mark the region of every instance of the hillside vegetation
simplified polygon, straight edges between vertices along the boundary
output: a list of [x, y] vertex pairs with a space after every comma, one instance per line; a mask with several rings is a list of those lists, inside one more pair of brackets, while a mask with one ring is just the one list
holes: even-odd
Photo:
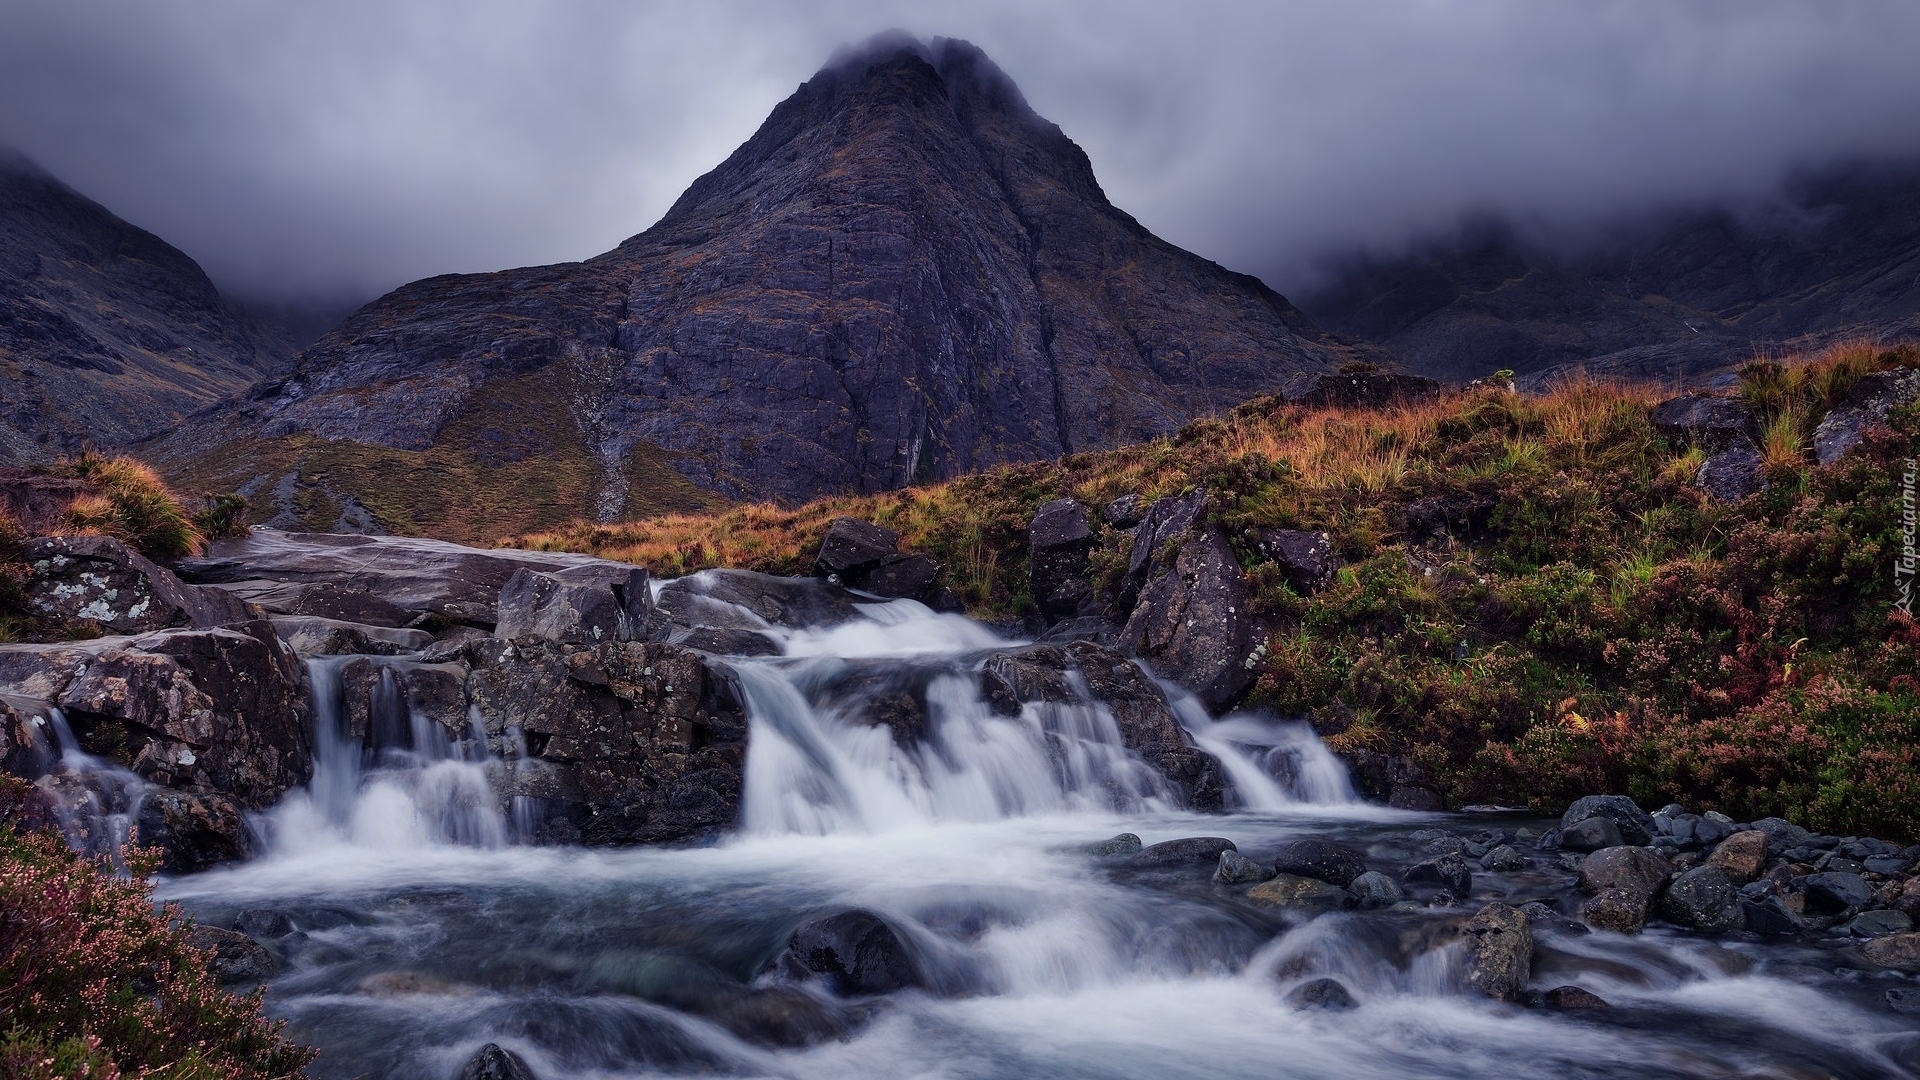
[[[1920, 350], [1853, 344], [1785, 362], [1750, 364], [1738, 388], [1759, 413], [1768, 490], [1733, 504], [1715, 502], [1692, 483], [1704, 453], [1670, 444], [1650, 424], [1657, 388], [1571, 380], [1538, 397], [1486, 385], [1385, 412], [1309, 410], [1267, 397], [1148, 443], [875, 496], [828, 498], [790, 509], [766, 505], [513, 537], [514, 546], [587, 551], [674, 574], [721, 566], [804, 574], [828, 521], [846, 514], [899, 530], [904, 545], [937, 558], [972, 613], [993, 618], [1029, 614], [1025, 527], [1041, 503], [1068, 495], [1096, 509], [1125, 494], [1152, 498], [1207, 487], [1212, 519], [1234, 539], [1270, 634], [1245, 706], [1311, 720], [1336, 749], [1400, 755], [1432, 771], [1453, 803], [1529, 803], [1542, 810], [1591, 791], [1625, 791], [1647, 806], [1678, 799], [1747, 819], [1774, 813], [1829, 830], [1920, 838], [1920, 626], [1895, 607], [1893, 567], [1900, 550], [1902, 462], [1915, 451], [1920, 409], [1904, 406], [1842, 461], [1817, 466], [1809, 446], [1814, 425], [1866, 372], [1920, 366]], [[1346, 563], [1334, 585], [1312, 596], [1297, 595], [1249, 541], [1255, 527], [1325, 529]], [[1107, 529], [1095, 572], [1124, 567], [1130, 537]]]

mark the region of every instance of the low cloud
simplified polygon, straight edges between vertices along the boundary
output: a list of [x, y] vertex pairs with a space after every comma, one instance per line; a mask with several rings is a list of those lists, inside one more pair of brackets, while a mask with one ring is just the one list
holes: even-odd
[[229, 290], [265, 297], [368, 295], [419, 276], [587, 257], [644, 228], [840, 46], [890, 28], [972, 39], [1008, 71], [1036, 107], [1086, 148], [1111, 199], [1169, 239], [1288, 289], [1306, 282], [1327, 252], [1392, 248], [1482, 211], [1558, 228], [1669, 203], [1762, 197], [1796, 169], [1852, 158], [1920, 154], [1919, 6], [1908, 3], [1377, 3], [984, 3], [940, 10], [905, 2], [648, 4], [587, 0], [530, 5], [499, 0], [338, 1], [206, 0], [197, 4], [0, 0], [0, 135], [79, 189], [189, 251]]

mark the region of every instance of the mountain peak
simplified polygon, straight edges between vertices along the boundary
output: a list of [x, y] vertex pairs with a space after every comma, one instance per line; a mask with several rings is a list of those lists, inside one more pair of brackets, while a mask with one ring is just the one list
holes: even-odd
[[[487, 536], [589, 515], [607, 519], [723, 498], [799, 501], [827, 492], [885, 490], [989, 467], [1144, 440], [1267, 391], [1303, 391], [1352, 355], [1266, 286], [1162, 241], [1106, 200], [1083, 150], [1032, 110], [1008, 77], [971, 43], [887, 34], [844, 51], [773, 110], [753, 136], [689, 188], [657, 224], [586, 263], [427, 279], [373, 303], [310, 349], [298, 375], [243, 406], [237, 425], [270, 440], [332, 439], [332, 444], [272, 443], [296, 473], [284, 489], [317, 482], [358, 485], [288, 500], [288, 506], [361, 503], [393, 530], [473, 536], [474, 522], [407, 509], [418, 493], [380, 486], [409, 475], [420, 452], [495, 488], [523, 485], [525, 516], [481, 522]], [[200, 485], [221, 487], [228, 456], [185, 433], [162, 449]]]

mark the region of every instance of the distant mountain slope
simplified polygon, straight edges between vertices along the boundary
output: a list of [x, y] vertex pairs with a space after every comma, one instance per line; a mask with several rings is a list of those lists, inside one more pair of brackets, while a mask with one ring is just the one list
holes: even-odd
[[1483, 225], [1400, 258], [1351, 261], [1332, 283], [1303, 296], [1300, 305], [1324, 326], [1392, 349], [1415, 371], [1456, 382], [1508, 367], [1524, 375], [1566, 366], [1645, 377], [1682, 379], [1745, 361], [1758, 352], [1856, 334], [1902, 339], [1920, 338], [1920, 167], [1877, 166], [1842, 169], [1795, 185], [1777, 204], [1742, 215], [1723, 209], [1679, 214], [1627, 224], [1573, 255], [1542, 250], [1498, 225]]
[[[192, 424], [152, 449], [177, 474], [205, 482], [248, 482], [288, 520], [328, 526], [368, 516], [393, 529], [476, 537], [584, 516], [604, 518], [725, 498], [802, 499], [830, 491], [879, 491], [994, 465], [1140, 441], [1264, 391], [1299, 390], [1358, 351], [1329, 337], [1266, 285], [1163, 242], [1106, 200], [1081, 149], [1029, 108], [1007, 77], [967, 43], [887, 40], [829, 66], [776, 108], [751, 140], [688, 189], [658, 224], [588, 262], [416, 281], [371, 304], [308, 350], [294, 376], [206, 425]], [[428, 468], [473, 481], [484, 509], [423, 504], [417, 481]]]
[[90, 443], [109, 447], [165, 431], [182, 417], [288, 367], [299, 343], [283, 328], [242, 311], [222, 298], [195, 261], [152, 234], [127, 223], [17, 155], [0, 149], [0, 463], [41, 463]]

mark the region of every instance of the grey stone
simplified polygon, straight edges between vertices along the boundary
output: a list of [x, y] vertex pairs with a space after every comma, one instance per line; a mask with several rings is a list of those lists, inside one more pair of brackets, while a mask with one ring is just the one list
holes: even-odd
[[223, 985], [258, 982], [278, 971], [278, 963], [267, 949], [244, 934], [212, 926], [197, 925], [186, 929], [185, 936], [188, 944], [209, 954], [208, 966], [217, 981]]
[[1112, 838], [1089, 845], [1086, 849], [1088, 853], [1096, 856], [1129, 855], [1137, 854], [1143, 850], [1142, 840], [1136, 835], [1131, 833], [1122, 833]]
[[1472, 882], [1471, 871], [1462, 855], [1454, 853], [1448, 853], [1431, 860], [1419, 863], [1408, 868], [1404, 875], [1406, 882], [1434, 884], [1442, 886], [1458, 897], [1465, 897], [1470, 893]]
[[1366, 871], [1364, 855], [1356, 850], [1319, 839], [1304, 839], [1286, 843], [1275, 853], [1274, 866], [1277, 872], [1311, 877], [1345, 887]]
[[1704, 865], [1683, 871], [1670, 882], [1661, 899], [1661, 913], [1670, 921], [1693, 930], [1710, 933], [1720, 933], [1744, 927], [1745, 919], [1736, 890], [1718, 866]]
[[1127, 494], [1112, 500], [1101, 510], [1101, 518], [1108, 525], [1118, 529], [1131, 529], [1138, 525], [1145, 517], [1150, 504], [1140, 494]]
[[1354, 879], [1347, 887], [1361, 908], [1370, 910], [1390, 907], [1404, 899], [1404, 893], [1399, 884], [1386, 874], [1378, 871], [1367, 871]]
[[1913, 930], [1914, 923], [1911, 917], [1899, 910], [1877, 909], [1862, 912], [1847, 923], [1843, 928], [1846, 933], [1856, 937], [1871, 938]]
[[1558, 1011], [1597, 1011], [1611, 1008], [1610, 1004], [1595, 994], [1575, 985], [1565, 985], [1550, 989], [1542, 995], [1542, 1003], [1545, 1007]]
[[1260, 906], [1280, 909], [1296, 914], [1310, 916], [1355, 907], [1355, 897], [1345, 889], [1318, 879], [1283, 873], [1279, 873], [1269, 880], [1251, 888], [1244, 895], [1247, 900]]
[[1738, 399], [1696, 395], [1684, 395], [1663, 401], [1653, 409], [1649, 419], [1655, 430], [1675, 445], [1682, 448], [1697, 446], [1713, 453], [1736, 447], [1750, 445], [1757, 431], [1757, 421], [1750, 406]]
[[921, 554], [894, 554], [883, 557], [874, 567], [853, 574], [847, 582], [850, 586], [875, 595], [891, 599], [909, 599], [932, 603], [940, 578], [940, 567], [933, 559]]
[[1136, 534], [1134, 557], [1143, 561], [1141, 588], [1120, 638], [1122, 650], [1145, 659], [1162, 676], [1184, 685], [1211, 708], [1221, 709], [1240, 696], [1256, 676], [1249, 660], [1258, 635], [1250, 605], [1251, 599], [1238, 558], [1224, 534], [1200, 519], [1205, 493], [1197, 491], [1162, 513], [1160, 500]]
[[1715, 453], [1702, 463], [1694, 479], [1694, 484], [1718, 502], [1736, 503], [1750, 496], [1767, 490], [1768, 484], [1764, 470], [1764, 460], [1755, 449], [1738, 447]]
[[1166, 841], [1145, 847], [1130, 859], [1132, 865], [1144, 868], [1155, 868], [1217, 863], [1222, 852], [1238, 850], [1231, 840], [1217, 837], [1193, 837]]
[[605, 562], [548, 572], [522, 568], [502, 587], [497, 604], [496, 635], [504, 639], [534, 637], [553, 642], [589, 644], [637, 640], [644, 637], [653, 606], [647, 570]]
[[1297, 1010], [1321, 1009], [1335, 1011], [1349, 1010], [1357, 1006], [1351, 994], [1342, 984], [1332, 978], [1318, 978], [1300, 984], [1291, 989], [1285, 996], [1286, 1003]]
[[847, 517], [833, 519], [827, 528], [815, 560], [815, 575], [844, 582], [850, 575], [877, 565], [887, 556], [895, 554], [898, 546], [898, 532], [871, 523]]
[[1485, 906], [1469, 920], [1465, 928], [1471, 950], [1467, 974], [1468, 982], [1486, 996], [1500, 1000], [1516, 1000], [1528, 982], [1533, 949], [1531, 926], [1526, 914], [1505, 903], [1497, 902]]
[[1598, 817], [1607, 819], [1619, 827], [1624, 843], [1632, 845], [1643, 845], [1649, 843], [1655, 830], [1651, 817], [1628, 797], [1616, 795], [1586, 796], [1574, 802], [1563, 815], [1560, 824], [1563, 830], [1581, 821]]
[[1273, 871], [1235, 851], [1222, 851], [1213, 878], [1216, 882], [1230, 885], [1253, 884], [1268, 880], [1275, 875]]
[[538, 1080], [537, 1076], [518, 1055], [494, 1043], [487, 1043], [464, 1065], [456, 1080]]
[[1329, 534], [1323, 531], [1309, 531], [1263, 528], [1255, 531], [1255, 545], [1259, 553], [1279, 566], [1294, 589], [1302, 595], [1311, 595], [1330, 585], [1341, 565]]
[[1050, 620], [1059, 620], [1089, 613], [1093, 592], [1088, 576], [1090, 555], [1097, 539], [1088, 522], [1084, 508], [1073, 499], [1058, 499], [1040, 506], [1029, 527], [1029, 577], [1031, 590], [1043, 616]]
[[1835, 914], [1864, 907], [1873, 901], [1873, 889], [1859, 874], [1845, 872], [1813, 873], [1802, 880], [1802, 886], [1806, 894], [1809, 908], [1823, 914]]
[[27, 608], [41, 617], [60, 623], [88, 622], [98, 625], [97, 633], [130, 635], [171, 628], [216, 628], [258, 619], [260, 613], [229, 592], [186, 584], [168, 570], [148, 560], [118, 540], [107, 536], [64, 536], [35, 539], [24, 545], [18, 558], [28, 569], [19, 589]]
[[841, 996], [863, 996], [888, 993], [925, 982], [908, 942], [889, 923], [871, 912], [856, 909], [805, 922], [792, 933], [781, 953], [768, 963], [768, 970], [793, 981], [822, 980], [832, 992]]
[[1526, 869], [1529, 863], [1525, 856], [1509, 845], [1501, 844], [1489, 850], [1481, 859], [1482, 867], [1493, 872], [1512, 872]]
[[1563, 828], [1560, 835], [1560, 845], [1567, 850], [1588, 852], [1621, 846], [1625, 843], [1620, 827], [1612, 821], [1601, 817], [1591, 817]]
[[1773, 895], [1758, 900], [1742, 899], [1741, 903], [1742, 915], [1746, 929], [1756, 933], [1771, 935], [1795, 934], [1805, 928], [1799, 917], [1787, 908], [1779, 896]]
[[1829, 412], [1816, 427], [1812, 439], [1817, 459], [1823, 466], [1837, 461], [1861, 441], [1868, 429], [1885, 421], [1892, 410], [1920, 398], [1920, 371], [1902, 370], [1873, 373], [1860, 377], [1839, 406]]

